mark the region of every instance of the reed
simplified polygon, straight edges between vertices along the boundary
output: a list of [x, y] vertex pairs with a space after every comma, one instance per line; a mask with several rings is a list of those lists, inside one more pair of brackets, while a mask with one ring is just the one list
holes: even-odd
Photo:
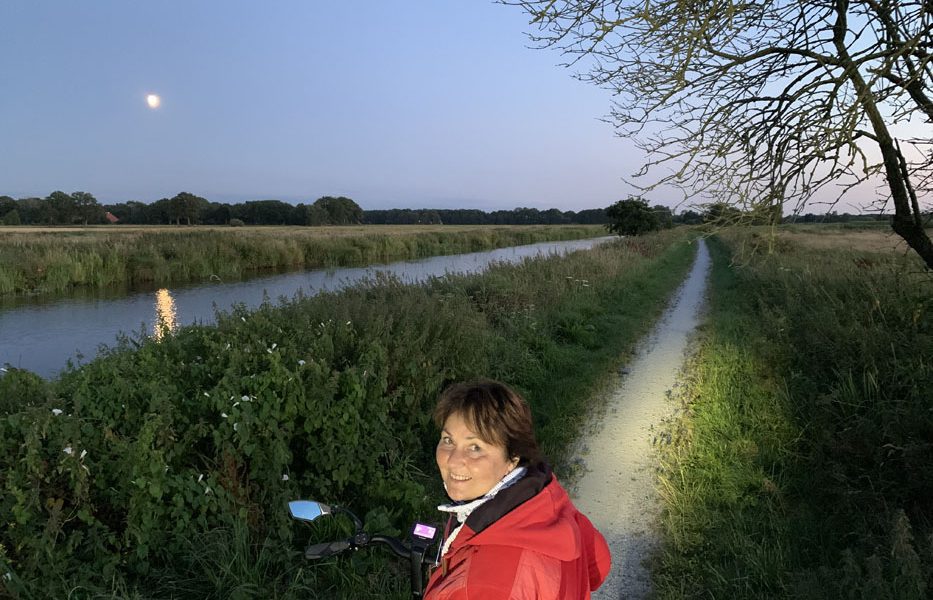
[[213, 277], [242, 278], [261, 271], [352, 266], [482, 250], [530, 243], [596, 237], [604, 231], [600, 226], [576, 226], [415, 228], [406, 226], [346, 227], [309, 228], [291, 227], [222, 229], [218, 228], [91, 228], [87, 230], [4, 228], [0, 241], [0, 294], [35, 294], [63, 292], [77, 286], [98, 288], [116, 285], [131, 286], [142, 283], [165, 284], [207, 280]]

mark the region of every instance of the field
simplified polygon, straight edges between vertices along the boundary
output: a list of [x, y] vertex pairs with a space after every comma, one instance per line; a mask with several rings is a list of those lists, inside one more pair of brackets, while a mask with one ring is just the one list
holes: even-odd
[[449, 382], [483, 374], [512, 383], [530, 399], [543, 448], [561, 474], [567, 469], [565, 452], [584, 422], [591, 397], [653, 323], [687, 270], [695, 253], [685, 230], [618, 241], [591, 251], [494, 267], [481, 275], [449, 277], [410, 287], [385, 278], [342, 291], [220, 315], [216, 326], [188, 326], [160, 340], [135, 338], [49, 383], [15, 368], [0, 379], [0, 587], [12, 598], [408, 598], [405, 566], [379, 552], [363, 552], [311, 565], [300, 555], [304, 542], [337, 535], [337, 522], [310, 528], [287, 519], [286, 500], [311, 497], [354, 507], [373, 529], [400, 535], [415, 517], [432, 516], [443, 494], [432, 460], [436, 435], [429, 417], [436, 395]]
[[930, 400], [933, 387], [933, 278], [918, 259], [883, 232], [791, 228], [772, 239], [767, 230], [726, 232], [711, 240], [714, 260], [710, 314], [680, 396], [681, 416], [671, 429], [673, 442], [665, 453], [662, 478], [664, 551], [657, 561], [656, 582], [659, 598], [809, 598], [922, 599], [933, 593], [933, 419]]
[[601, 226], [427, 226], [229, 227], [110, 226], [53, 228], [13, 227], [0, 228], [0, 294], [39, 294], [63, 292], [78, 286], [93, 288], [146, 284], [163, 284], [246, 277], [259, 271], [353, 266], [483, 250], [537, 242], [595, 237], [606, 232]]
[[[778, 239], [810, 249], [819, 250], [837, 250], [860, 251], [875, 253], [882, 253], [893, 252], [903, 254], [909, 254], [913, 252], [902, 239], [891, 231], [886, 223], [884, 228], [851, 229], [831, 226], [794, 226], [783, 228], [778, 231]], [[933, 228], [927, 232], [933, 236]]]

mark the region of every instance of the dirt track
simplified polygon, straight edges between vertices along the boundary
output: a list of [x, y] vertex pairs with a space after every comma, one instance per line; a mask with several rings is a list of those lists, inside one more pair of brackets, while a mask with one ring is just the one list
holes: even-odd
[[571, 489], [576, 506], [588, 516], [608, 540], [613, 560], [612, 572], [593, 597], [598, 599], [645, 598], [650, 595], [650, 574], [643, 562], [658, 545], [654, 526], [659, 510], [656, 488], [657, 457], [654, 446], [664, 420], [670, 417], [674, 409], [669, 394], [683, 365], [690, 337], [698, 323], [704, 299], [710, 261], [705, 242], [700, 239], [697, 257], [688, 277], [675, 294], [669, 307], [648, 337], [640, 343], [634, 358], [611, 391], [600, 412], [593, 414], [576, 453], [586, 469]]

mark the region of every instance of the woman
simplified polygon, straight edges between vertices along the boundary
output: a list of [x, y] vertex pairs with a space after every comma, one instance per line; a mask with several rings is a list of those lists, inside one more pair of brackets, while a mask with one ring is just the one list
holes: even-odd
[[447, 493], [454, 502], [438, 509], [451, 513], [441, 551], [441, 558], [428, 583], [424, 598], [432, 600], [586, 599], [602, 583], [609, 571], [610, 557], [606, 541], [586, 517], [573, 506], [567, 494], [540, 457], [533, 430], [530, 408], [523, 398], [500, 382], [484, 380], [452, 385], [440, 395], [433, 418], [442, 432], [435, 456]]

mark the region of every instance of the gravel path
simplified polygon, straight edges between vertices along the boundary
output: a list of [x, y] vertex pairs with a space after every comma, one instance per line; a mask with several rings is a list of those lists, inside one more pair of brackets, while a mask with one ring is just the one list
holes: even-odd
[[653, 446], [664, 420], [671, 416], [675, 407], [668, 397], [683, 366], [690, 337], [698, 323], [703, 304], [710, 261], [705, 241], [699, 240], [697, 258], [688, 277], [673, 297], [672, 303], [652, 332], [638, 347], [634, 360], [620, 375], [620, 381], [611, 391], [602, 411], [594, 415], [579, 444], [578, 459], [584, 465], [584, 472], [571, 487], [575, 505], [592, 520], [608, 541], [614, 562], [609, 577], [593, 597], [599, 600], [637, 599], [650, 597], [650, 573], [643, 563], [658, 545], [654, 525], [660, 509], [656, 489], [657, 456]]

